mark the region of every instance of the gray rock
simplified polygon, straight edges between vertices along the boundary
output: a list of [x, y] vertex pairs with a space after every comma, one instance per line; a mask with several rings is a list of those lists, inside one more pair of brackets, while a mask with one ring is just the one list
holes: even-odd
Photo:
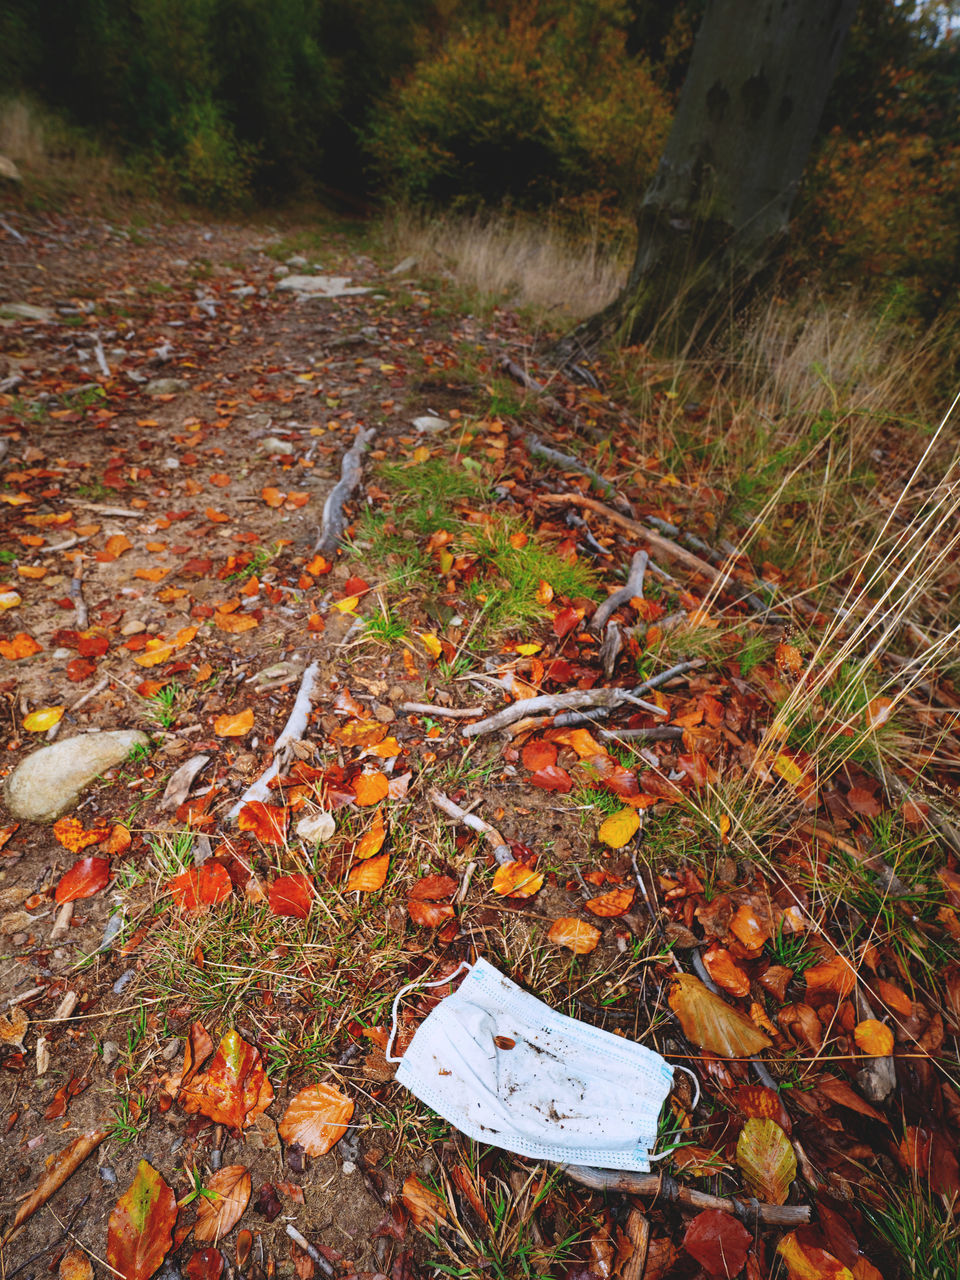
[[261, 450], [269, 454], [293, 455], [296, 451], [295, 447], [291, 442], [272, 436], [263, 440], [260, 445]]
[[287, 265], [280, 264], [273, 269], [273, 275], [279, 279], [290, 275], [290, 269]]
[[50, 309], [32, 304], [10, 302], [12, 303], [0, 303], [0, 317], [8, 319], [21, 319], [42, 322], [51, 322], [55, 317]]
[[417, 258], [412, 256], [408, 256], [391, 269], [390, 276], [397, 276], [405, 274], [411, 271], [417, 266], [418, 262]]
[[448, 421], [437, 416], [431, 415], [425, 415], [413, 419], [413, 426], [418, 432], [433, 433], [437, 433], [448, 429], [450, 425]]
[[188, 390], [190, 385], [184, 380], [172, 377], [152, 378], [144, 388], [145, 393], [151, 395], [157, 395], [176, 394]]
[[4, 784], [4, 798], [9, 812], [18, 820], [49, 823], [74, 806], [82, 790], [106, 770], [124, 760], [135, 747], [149, 745], [148, 735], [136, 730], [119, 730], [77, 736], [42, 747], [23, 759]]
[[279, 282], [276, 286], [278, 290], [329, 298], [370, 293], [369, 287], [351, 286], [349, 277], [292, 275]]
[[304, 268], [308, 266], [308, 262], [307, 258], [301, 255], [294, 255], [286, 260], [286, 266], [294, 268]]

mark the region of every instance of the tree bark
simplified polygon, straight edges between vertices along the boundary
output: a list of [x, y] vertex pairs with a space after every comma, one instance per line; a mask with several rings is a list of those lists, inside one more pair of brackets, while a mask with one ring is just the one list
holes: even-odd
[[616, 301], [575, 330], [563, 349], [572, 357], [602, 336], [614, 335], [622, 342], [655, 339], [681, 347], [704, 337], [758, 278], [785, 240], [790, 211], [838, 63], [844, 38], [854, 16], [857, 0], [709, 0], [663, 157], [638, 210], [637, 254], [626, 285]]

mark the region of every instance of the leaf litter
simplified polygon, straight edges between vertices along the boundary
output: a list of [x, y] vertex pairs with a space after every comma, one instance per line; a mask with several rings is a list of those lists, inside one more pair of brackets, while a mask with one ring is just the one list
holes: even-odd
[[[26, 255], [41, 246], [79, 299], [94, 280], [101, 314], [63, 303], [88, 329], [130, 310], [140, 328], [86, 401], [75, 393], [83, 372], [70, 336], [17, 327], [24, 381], [0, 402], [9, 503], [0, 584], [10, 767], [50, 735], [135, 725], [151, 733], [152, 748], [109, 773], [53, 831], [16, 823], [3, 828], [0, 930], [14, 960], [0, 995], [0, 1075], [8, 1081], [6, 1185], [26, 1198], [5, 1203], [4, 1267], [66, 1240], [41, 1210], [54, 1195], [88, 1249], [125, 1275], [148, 1277], [174, 1255], [189, 1276], [284, 1262], [303, 1275], [418, 1277], [437, 1263], [484, 1275], [494, 1254], [511, 1275], [532, 1248], [544, 1275], [773, 1275], [777, 1257], [790, 1277], [901, 1275], [891, 1219], [898, 1198], [946, 1232], [959, 1192], [960, 1085], [955, 1067], [960, 1013], [960, 842], [939, 793], [957, 785], [956, 694], [947, 674], [928, 665], [923, 703], [882, 657], [849, 678], [836, 653], [855, 654], [856, 621], [843, 633], [822, 606], [774, 622], [751, 604], [760, 583], [785, 616], [811, 583], [740, 553], [723, 576], [664, 526], [712, 541], [706, 489], [677, 486], [663, 460], [624, 442], [606, 502], [587, 496], [585, 473], [554, 471], [531, 454], [521, 424], [487, 402], [497, 343], [519, 342], [518, 318], [499, 308], [482, 335], [471, 322], [364, 296], [322, 313], [272, 293], [272, 261], [252, 231], [230, 228], [218, 249], [200, 248], [199, 228], [158, 229], [142, 248], [104, 244], [78, 257], [81, 224], [33, 217], [27, 251], [5, 242], [14, 283], [28, 280]], [[590, 1182], [468, 1143], [402, 1094], [386, 1056], [391, 998], [407, 981], [442, 979], [479, 953], [563, 1012], [647, 1044], [696, 1073], [705, 1102], [678, 1083], [662, 1120], [665, 1179]], [[344, 545], [316, 550], [323, 506], [354, 440], [370, 428], [359, 496], [347, 497]], [[582, 421], [626, 414], [616, 400], [558, 380], [569, 413]], [[525, 408], [561, 447], [590, 452], [586, 437], [531, 398]], [[449, 987], [422, 988], [400, 1013], [396, 1053]], [[151, 353], [173, 334], [175, 390], [150, 391]], [[445, 413], [450, 435], [423, 441], [411, 424], [427, 398]], [[654, 557], [634, 595], [622, 587], [641, 550]], [[230, 254], [262, 292], [235, 295]], [[41, 1108], [17, 1100], [17, 1083], [33, 1080]], [[257, 453], [266, 435], [281, 435], [291, 452]], [[468, 383], [460, 342], [482, 353]], [[164, 295], [117, 284], [164, 278]], [[196, 264], [201, 291], [170, 258]], [[329, 339], [357, 335], [356, 357]], [[380, 279], [370, 259], [351, 270]], [[52, 1154], [43, 1174], [28, 1153]], [[81, 1136], [57, 1142], [61, 1122]]]

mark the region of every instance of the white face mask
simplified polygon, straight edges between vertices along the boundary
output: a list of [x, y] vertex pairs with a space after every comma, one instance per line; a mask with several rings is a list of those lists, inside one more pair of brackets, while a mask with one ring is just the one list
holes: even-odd
[[673, 1067], [649, 1049], [556, 1012], [524, 991], [482, 958], [473, 965], [458, 990], [441, 1001], [419, 1027], [401, 1060], [391, 1055], [400, 998], [413, 987], [444, 985], [457, 974], [435, 983], [414, 983], [400, 990], [393, 1007], [394, 1020], [386, 1057], [400, 1063], [396, 1078], [418, 1098], [470, 1138], [529, 1157], [562, 1163], [649, 1172], [650, 1150], [655, 1144], [660, 1110], [672, 1087]]

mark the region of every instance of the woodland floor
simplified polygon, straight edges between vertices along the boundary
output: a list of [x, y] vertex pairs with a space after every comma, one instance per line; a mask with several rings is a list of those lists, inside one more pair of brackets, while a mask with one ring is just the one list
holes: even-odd
[[[960, 982], [960, 840], [935, 818], [939, 794], [957, 787], [956, 691], [934, 672], [896, 708], [912, 766], [884, 782], [866, 751], [826, 768], [805, 747], [770, 743], [765, 730], [806, 669], [823, 615], [770, 612], [743, 557], [719, 587], [698, 552], [648, 537], [650, 516], [710, 540], [716, 491], [680, 480], [634, 436], [632, 418], [607, 394], [555, 380], [549, 404], [497, 371], [503, 356], [525, 364], [531, 338], [514, 312], [462, 316], [437, 283], [393, 274], [349, 230], [140, 223], [14, 212], [0, 229], [0, 301], [48, 308], [52, 319], [0, 321], [0, 432], [5, 443], [0, 588], [22, 598], [1, 615], [2, 640], [29, 635], [40, 649], [2, 662], [3, 774], [46, 740], [23, 723], [37, 709], [65, 708], [59, 740], [94, 729], [143, 728], [153, 744], [98, 780], [58, 828], [3, 820], [0, 896], [0, 1227], [78, 1134], [106, 1131], [76, 1171], [0, 1250], [0, 1277], [48, 1275], [77, 1248], [107, 1277], [108, 1219], [146, 1160], [182, 1202], [164, 1276], [320, 1274], [607, 1277], [957, 1276]], [[590, 1189], [565, 1174], [466, 1140], [397, 1085], [383, 1052], [393, 996], [405, 982], [441, 977], [478, 953], [563, 1013], [645, 1043], [698, 1073], [701, 1103], [680, 1076], [661, 1129], [680, 1199]], [[520, 720], [501, 732], [464, 735], [471, 722], [532, 696], [652, 682], [660, 718], [627, 703], [575, 725]], [[311, 1157], [284, 1120], [290, 1099], [321, 1081], [354, 1102], [350, 1129], [328, 1154]], [[315, 553], [324, 504], [358, 428], [374, 428], [341, 550]], [[281, 784], [233, 821], [227, 814], [268, 764], [310, 663], [318, 664], [308, 724], [284, 757]], [[278, 292], [276, 267], [296, 252], [372, 292], [328, 301]], [[188, 1233], [212, 1176], [236, 1168], [236, 1215], [223, 1215], [219, 1261]], [[223, 1110], [213, 1116], [183, 1053], [214, 1048], [237, 1031], [247, 1093], [218, 1056]], [[620, 651], [603, 654], [593, 611], [623, 580], [637, 549], [651, 552], [645, 589], [618, 610]], [[823, 697], [809, 713], [847, 738], [885, 723], [892, 701], [867, 686], [855, 714]], [[88, 858], [68, 928], [52, 941], [65, 872]], [[611, 491], [593, 489], [584, 471], [538, 454], [530, 434], [604, 473]], [[496, 828], [492, 837], [453, 820], [430, 800], [435, 790]], [[432, 989], [405, 1002], [400, 1047], [442, 994]], [[208, 756], [188, 789], [164, 806], [170, 776], [195, 754]], [[744, 1202], [745, 1244], [727, 1201], [707, 1220], [690, 1192]], [[685, 1004], [671, 983], [678, 971], [710, 978], [732, 1020], [689, 977]], [[297, 824], [323, 810], [334, 818], [326, 839], [297, 835]], [[142, 1226], [162, 1258], [171, 1227], [159, 1215]], [[943, 1269], [908, 1270], [918, 1237]], [[284, 1233], [291, 1223], [320, 1255], [317, 1263]], [[78, 628], [72, 584], [79, 577], [88, 622]], [[668, 726], [659, 739], [602, 734]], [[180, 379], [181, 388], [148, 395], [152, 378]]]

